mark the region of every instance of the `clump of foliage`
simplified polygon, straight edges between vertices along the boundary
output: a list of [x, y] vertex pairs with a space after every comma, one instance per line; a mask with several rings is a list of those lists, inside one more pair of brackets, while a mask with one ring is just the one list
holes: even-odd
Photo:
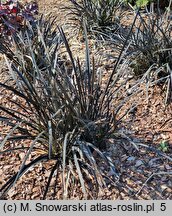
[[[4, 83], [0, 83], [1, 88], [11, 91], [22, 103], [12, 99], [9, 101], [20, 109], [18, 110], [1, 104], [0, 109], [7, 114], [1, 117], [0, 120], [5, 122], [11, 126], [11, 130], [0, 144], [1, 149], [5, 147], [5, 143], [9, 140], [33, 140], [22, 163], [20, 170], [3, 185], [0, 190], [2, 194], [7, 193], [9, 190], [24, 173], [36, 164], [49, 160], [55, 160], [56, 164], [53, 167], [46, 186], [43, 198], [45, 198], [53, 175], [57, 169], [56, 175], [62, 174], [64, 195], [66, 198], [71, 177], [80, 182], [85, 199], [88, 198], [88, 194], [93, 190], [97, 191], [97, 197], [102, 188], [107, 187], [106, 180], [114, 185], [118, 177], [118, 173], [110, 158], [103, 152], [106, 147], [106, 142], [113, 134], [117, 127], [116, 116], [123, 105], [121, 105], [115, 109], [113, 99], [117, 95], [124, 84], [116, 85], [117, 81], [124, 74], [120, 72], [116, 73], [116, 70], [121, 59], [122, 51], [108, 81], [104, 87], [101, 75], [97, 70], [94, 59], [90, 59], [87, 37], [85, 28], [86, 57], [84, 65], [79, 60], [74, 58], [69, 46], [68, 41], [62, 29], [57, 32], [57, 29], [51, 30], [52, 21], [46, 21], [42, 18], [37, 23], [37, 28], [32, 30], [32, 25], [23, 32], [13, 34], [13, 38], [15, 50], [4, 44], [0, 46], [1, 52], [5, 54], [11, 76], [15, 82], [15, 87]], [[60, 54], [59, 48], [62, 42], [65, 46], [70, 59], [71, 70], [65, 67]], [[28, 164], [26, 164], [27, 159], [32, 150], [41, 148], [43, 153]], [[99, 167], [99, 162], [103, 162], [106, 169]], [[113, 177], [108, 177], [108, 171], [113, 172]], [[16, 136], [12, 133], [17, 130], [20, 135]], [[14, 151], [17, 149], [7, 149], [7, 151]], [[84, 175], [87, 175], [86, 182]], [[41, 147], [36, 144], [41, 143]], [[88, 179], [90, 183], [87, 184]]]
[[30, 24], [33, 24], [34, 23], [36, 19], [35, 17], [38, 13], [38, 6], [36, 2], [34, 1], [27, 3], [24, 4], [17, 0], [7, 0], [3, 1], [0, 1], [0, 36], [3, 37], [9, 36], [15, 32], [22, 29], [24, 26], [26, 21], [30, 22]]
[[121, 1], [117, 0], [84, 0], [80, 1], [74, 0], [70, 0], [71, 4], [71, 6], [65, 8], [70, 11], [69, 13], [70, 17], [72, 14], [72, 18], [76, 23], [78, 27], [79, 25], [81, 29], [83, 25], [83, 22], [85, 22], [87, 27], [87, 31], [92, 32], [97, 32], [98, 30], [99, 34], [103, 31], [104, 33], [107, 32], [114, 32], [119, 28], [120, 20], [120, 14], [119, 10], [122, 3]]
[[149, 82], [155, 81], [159, 83], [167, 83], [168, 88], [168, 92], [169, 94], [169, 89], [171, 77], [172, 59], [171, 61], [172, 49], [172, 44], [171, 35], [172, 31], [168, 13], [165, 13], [160, 16], [157, 14], [147, 14], [146, 18], [139, 13], [138, 17], [138, 21], [134, 28], [131, 37], [131, 45], [133, 49], [133, 55], [132, 60], [130, 65], [133, 69], [134, 74], [138, 77], [147, 74], [149, 78], [148, 77]]

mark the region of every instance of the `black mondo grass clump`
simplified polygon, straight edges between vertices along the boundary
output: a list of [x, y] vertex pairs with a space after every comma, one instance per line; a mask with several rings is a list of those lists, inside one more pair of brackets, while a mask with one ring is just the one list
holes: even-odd
[[132, 32], [131, 36], [130, 45], [131, 51], [130, 55], [131, 61], [130, 65], [136, 77], [139, 78], [145, 77], [148, 82], [154, 84], [158, 83], [159, 85], [166, 83], [167, 89], [167, 94], [169, 99], [169, 88], [171, 84], [171, 79], [172, 57], [171, 59], [172, 53], [172, 41], [171, 37], [172, 33], [171, 22], [168, 11], [162, 14], [158, 13], [152, 13], [154, 14], [148, 13], [144, 14], [138, 13], [138, 18]]
[[[11, 130], [0, 144], [2, 154], [7, 151], [12, 152], [18, 149], [7, 149], [3, 150], [7, 141], [12, 140], [32, 140], [26, 154], [19, 171], [8, 180], [0, 189], [1, 196], [7, 193], [20, 177], [37, 164], [50, 160], [56, 161], [56, 163], [52, 168], [48, 181], [45, 187], [45, 192], [42, 198], [45, 200], [53, 175], [62, 173], [63, 198], [69, 197], [68, 191], [71, 177], [80, 182], [84, 198], [92, 197], [91, 193], [94, 189], [97, 195], [93, 196], [97, 198], [102, 189], [107, 187], [107, 180], [114, 186], [119, 176], [115, 167], [111, 160], [104, 152], [108, 140], [113, 134], [117, 127], [116, 116], [120, 109], [121, 105], [115, 110], [113, 100], [123, 86], [116, 85], [117, 81], [124, 74], [116, 71], [122, 56], [123, 49], [115, 66], [105, 86], [103, 84], [101, 74], [97, 70], [94, 58], [90, 57], [85, 27], [86, 55], [85, 62], [83, 65], [78, 58], [75, 60], [69, 46], [68, 41], [62, 29], [51, 30], [51, 23], [44, 25], [43, 18], [38, 24], [36, 29], [28, 28], [25, 33], [16, 34], [13, 39], [14, 45], [14, 49], [4, 45], [0, 47], [0, 51], [4, 54], [9, 70], [10, 74], [15, 85], [0, 83], [1, 89], [5, 89], [12, 93], [18, 98], [20, 102], [12, 99], [9, 102], [15, 105], [17, 109], [0, 104], [0, 108], [5, 115], [0, 116], [0, 120], [11, 126]], [[60, 56], [60, 45], [62, 41], [65, 46], [71, 63], [72, 70], [66, 70]], [[30, 162], [26, 163], [27, 160], [32, 151], [41, 149], [42, 154], [40, 154]], [[113, 172], [113, 176], [108, 177], [108, 171]], [[100, 161], [106, 169], [103, 169], [99, 166]], [[93, 182], [91, 185], [87, 181]], [[16, 130], [19, 134], [16, 136]]]
[[75, 24], [80, 27], [81, 30], [83, 30], [83, 22], [85, 22], [87, 27], [87, 31], [93, 35], [94, 35], [99, 38], [107, 35], [116, 32], [120, 27], [120, 20], [121, 12], [120, 7], [121, 9], [122, 2], [118, 0], [84, 0], [80, 1], [74, 0], [69, 0], [71, 4], [67, 7], [64, 8], [69, 11], [70, 19], [75, 22], [72, 22]]

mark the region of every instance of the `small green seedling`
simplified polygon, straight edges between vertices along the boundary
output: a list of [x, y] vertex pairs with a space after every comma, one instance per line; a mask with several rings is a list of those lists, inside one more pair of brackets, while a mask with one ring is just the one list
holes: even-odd
[[164, 152], [168, 152], [169, 148], [168, 143], [168, 141], [165, 140], [161, 141], [161, 142], [158, 149]]

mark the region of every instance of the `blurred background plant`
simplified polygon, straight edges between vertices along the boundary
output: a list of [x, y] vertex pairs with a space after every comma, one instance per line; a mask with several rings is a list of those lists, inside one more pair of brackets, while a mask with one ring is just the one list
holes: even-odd
[[22, 29], [25, 24], [26, 21], [30, 22], [30, 24], [33, 24], [34, 23], [36, 19], [36, 15], [38, 14], [38, 6], [35, 0], [28, 3], [22, 3], [21, 1], [15, 0], [1, 0], [0, 3], [0, 37], [5, 37], [10, 36], [15, 32]]
[[171, 0], [162, 0], [164, 1], [160, 0], [124, 0], [125, 2], [130, 4], [135, 7], [138, 7], [143, 8], [147, 6], [151, 7], [150, 6], [150, 4], [153, 3], [153, 6], [154, 4], [155, 8], [158, 8], [164, 10], [171, 7]]
[[141, 7], [141, 8], [146, 6], [150, 1], [151, 0], [124, 0], [125, 2], [130, 4], [135, 7]]

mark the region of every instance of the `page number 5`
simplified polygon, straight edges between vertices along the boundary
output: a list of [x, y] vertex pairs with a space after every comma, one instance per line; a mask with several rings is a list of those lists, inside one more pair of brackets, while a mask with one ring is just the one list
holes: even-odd
[[161, 211], [165, 211], [166, 209], [166, 204], [165, 203], [161, 203], [160, 211], [161, 209]]

